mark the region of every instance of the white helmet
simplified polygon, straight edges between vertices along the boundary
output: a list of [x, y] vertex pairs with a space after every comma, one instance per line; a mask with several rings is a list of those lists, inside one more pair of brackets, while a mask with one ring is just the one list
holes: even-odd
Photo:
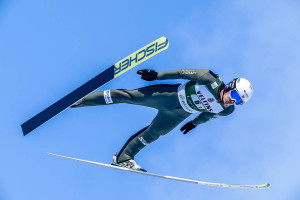
[[235, 105], [241, 105], [247, 102], [251, 97], [253, 93], [253, 89], [251, 84], [247, 79], [243, 78], [237, 78], [225, 85], [225, 92], [230, 91], [230, 98], [233, 100], [235, 100]]

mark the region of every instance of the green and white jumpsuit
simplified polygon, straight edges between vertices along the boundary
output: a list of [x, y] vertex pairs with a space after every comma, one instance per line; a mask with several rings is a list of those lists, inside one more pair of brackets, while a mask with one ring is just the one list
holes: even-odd
[[211, 120], [219, 116], [225, 116], [230, 114], [234, 111], [234, 106], [225, 107], [219, 98], [219, 91], [225, 86], [219, 77], [210, 70], [196, 69], [181, 69], [162, 72], [157, 73], [157, 80], [176, 79], [185, 79], [190, 81], [184, 84], [158, 84], [132, 90], [119, 89], [96, 92], [90, 94], [83, 98], [82, 103], [75, 107], [106, 105], [110, 104], [125, 103], [151, 107], [157, 109], [158, 113], [153, 121], [147, 126], [130, 137], [118, 154], [116, 162], [120, 163], [133, 158], [140, 150], [160, 137], [168, 133], [193, 113], [199, 113], [197, 117], [192, 120], [193, 125], [198, 125]]

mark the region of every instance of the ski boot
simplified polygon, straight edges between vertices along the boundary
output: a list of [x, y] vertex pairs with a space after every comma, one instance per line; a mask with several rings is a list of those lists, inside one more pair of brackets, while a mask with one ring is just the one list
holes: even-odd
[[113, 156], [113, 160], [112, 165], [119, 166], [134, 170], [142, 171], [146, 172], [146, 170], [142, 169], [141, 166], [140, 166], [132, 159], [122, 162], [118, 163], [117, 160], [117, 153]]

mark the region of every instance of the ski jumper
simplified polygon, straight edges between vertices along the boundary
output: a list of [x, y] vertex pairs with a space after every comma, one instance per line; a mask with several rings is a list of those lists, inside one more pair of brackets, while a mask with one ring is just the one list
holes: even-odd
[[82, 103], [75, 107], [93, 106], [123, 103], [133, 104], [155, 108], [158, 112], [154, 120], [147, 126], [130, 137], [118, 154], [117, 159], [118, 163], [131, 159], [143, 148], [147, 145], [158, 139], [160, 136], [168, 133], [193, 113], [199, 113], [197, 117], [192, 120], [193, 125], [198, 125], [204, 123], [220, 116], [225, 116], [230, 114], [234, 111], [234, 106], [225, 107], [219, 98], [219, 92], [225, 85], [218, 76], [209, 70], [197, 69], [181, 69], [162, 72], [158, 72], [157, 80], [176, 79], [185, 79], [190, 81], [184, 84], [158, 84], [132, 90], [127, 90], [121, 89], [101, 91], [92, 93], [83, 98]]

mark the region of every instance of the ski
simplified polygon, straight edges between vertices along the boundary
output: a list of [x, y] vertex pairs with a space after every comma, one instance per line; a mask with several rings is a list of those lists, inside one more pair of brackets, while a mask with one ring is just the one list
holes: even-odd
[[80, 159], [51, 153], [46, 153], [50, 155], [59, 157], [73, 160], [92, 164], [105, 167], [121, 170], [134, 173], [160, 178], [173, 180], [183, 182], [192, 183], [201, 185], [212, 186], [220, 187], [239, 188], [247, 188], [258, 189], [267, 188], [271, 186], [269, 183], [257, 185], [249, 185], [231, 184], [219, 183], [207, 182], [195, 180], [188, 179], [170, 176], [163, 175], [151, 173], [139, 170], [134, 170], [123, 167], [122, 167], [115, 165], [108, 164], [97, 162]]
[[65, 110], [74, 103], [80, 99], [84, 97], [105, 84], [121, 75], [130, 69], [145, 61], [155, 55], [167, 49], [169, 45], [168, 39], [165, 37], [161, 37], [121, 60], [110, 67], [90, 80], [79, 87], [64, 97], [59, 100], [48, 107], [22, 124], [21, 126], [24, 136]]

